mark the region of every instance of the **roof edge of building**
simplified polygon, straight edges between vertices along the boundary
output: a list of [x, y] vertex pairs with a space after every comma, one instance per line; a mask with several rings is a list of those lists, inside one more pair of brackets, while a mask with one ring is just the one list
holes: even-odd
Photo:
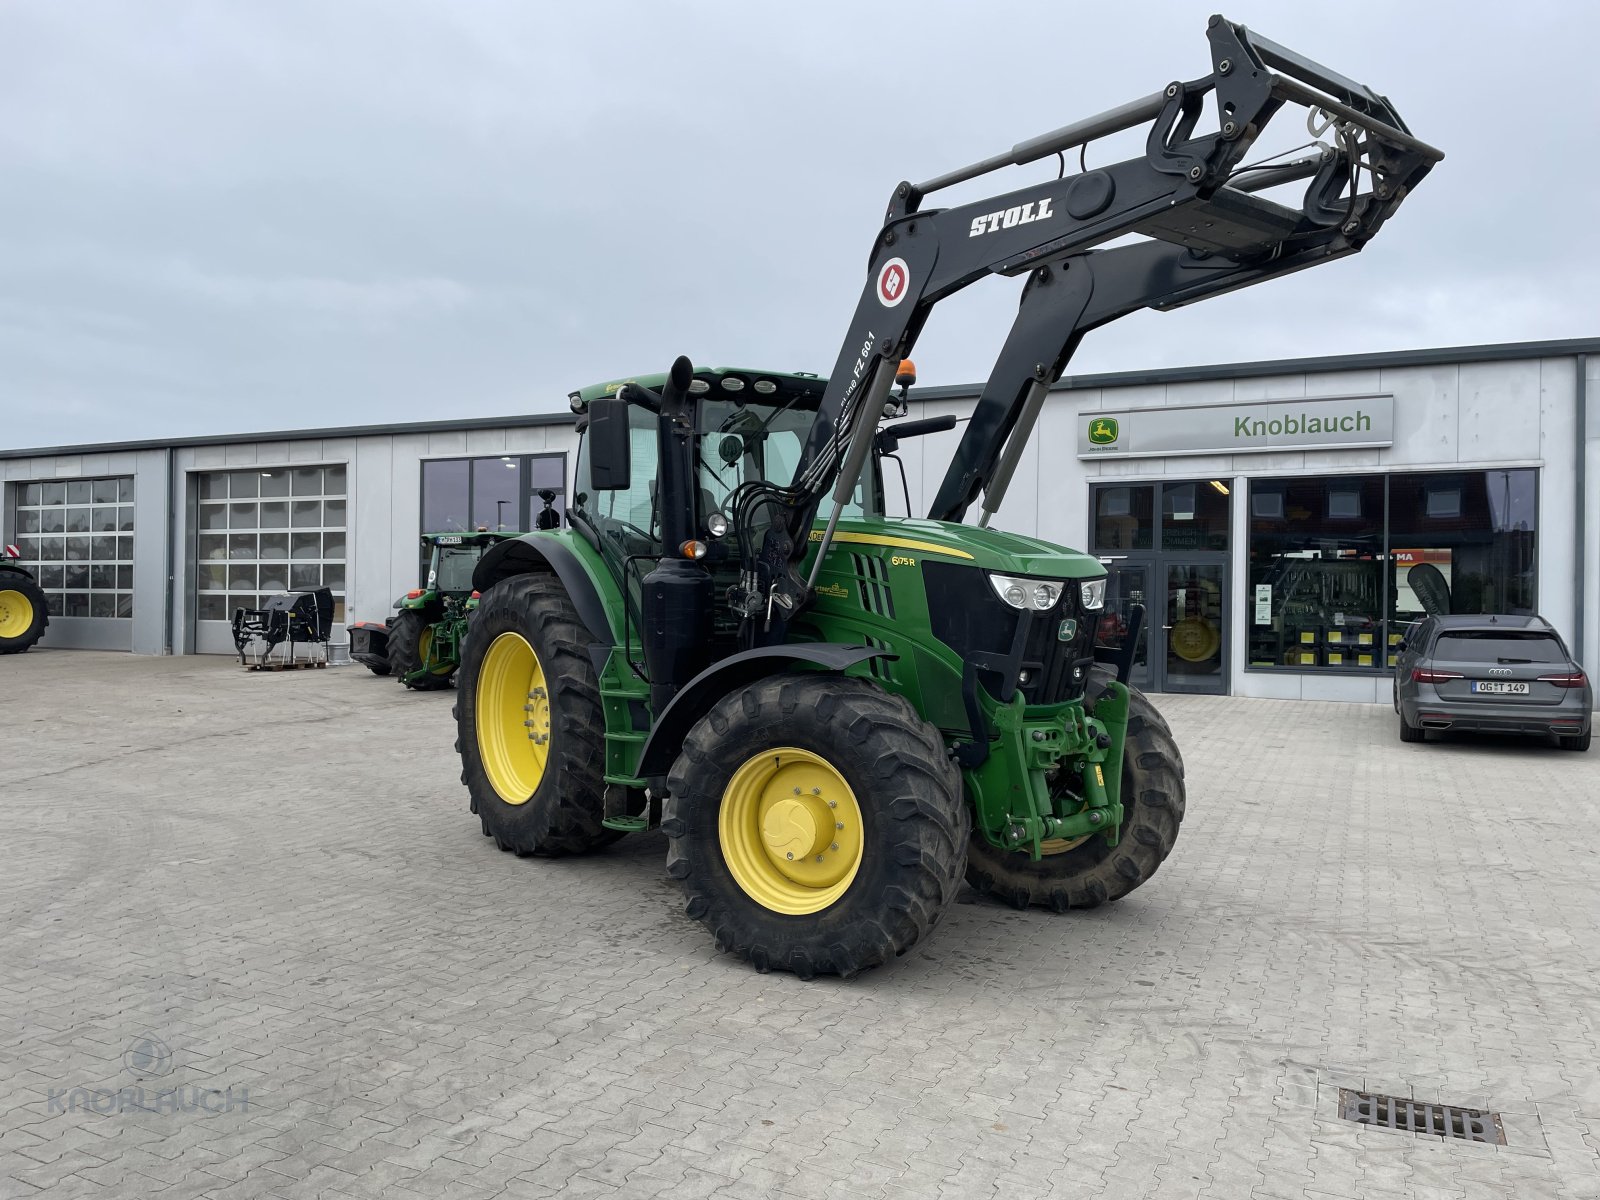
[[[1050, 389], [1054, 391], [1072, 391], [1163, 383], [1199, 382], [1224, 378], [1256, 378], [1274, 375], [1501, 361], [1512, 361], [1586, 354], [1600, 354], [1600, 337], [1453, 346], [1321, 356], [1308, 356], [1245, 362], [1183, 366], [1065, 376]], [[922, 401], [976, 397], [981, 385], [949, 385], [916, 389], [913, 397]]]
[[572, 412], [559, 412], [346, 426], [208, 435], [44, 447], [0, 449], [0, 459], [135, 451], [281, 441], [301, 441], [325, 439], [467, 431], [488, 428], [516, 428], [571, 424], [577, 419]]
[[[1065, 391], [1212, 380], [1225, 377], [1252, 378], [1282, 374], [1331, 372], [1378, 368], [1521, 360], [1584, 354], [1600, 354], [1600, 337], [1594, 337], [1441, 347], [1186, 366], [1065, 376], [1050, 390]], [[573, 424], [575, 413], [558, 411], [546, 413], [332, 427], [286, 431], [249, 432], [86, 444], [0, 449], [0, 459], [171, 449], [256, 442], [293, 441]], [[981, 384], [918, 387], [913, 398], [924, 401], [969, 398], [980, 394]]]

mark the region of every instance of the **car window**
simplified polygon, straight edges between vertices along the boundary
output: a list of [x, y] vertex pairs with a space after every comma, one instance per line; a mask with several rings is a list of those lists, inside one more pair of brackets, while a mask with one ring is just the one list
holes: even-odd
[[1432, 656], [1437, 659], [1461, 662], [1485, 662], [1522, 661], [1540, 663], [1566, 663], [1567, 656], [1556, 638], [1546, 633], [1511, 633], [1500, 631], [1445, 631], [1434, 645]]

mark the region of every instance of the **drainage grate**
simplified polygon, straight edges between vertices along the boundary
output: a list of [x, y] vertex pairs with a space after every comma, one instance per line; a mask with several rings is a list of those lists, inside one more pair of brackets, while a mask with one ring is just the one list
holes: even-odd
[[1386, 1095], [1365, 1093], [1341, 1088], [1339, 1094], [1339, 1110], [1341, 1118], [1361, 1124], [1399, 1131], [1504, 1146], [1506, 1142], [1500, 1115], [1482, 1110], [1427, 1103]]

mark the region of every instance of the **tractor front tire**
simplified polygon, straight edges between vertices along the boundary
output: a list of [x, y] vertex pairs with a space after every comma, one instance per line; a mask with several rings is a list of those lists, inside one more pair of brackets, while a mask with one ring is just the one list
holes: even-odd
[[691, 731], [669, 776], [662, 829], [669, 837], [667, 870], [683, 886], [687, 914], [707, 926], [720, 946], [764, 972], [779, 968], [807, 979], [823, 973], [848, 977], [905, 953], [931, 931], [959, 892], [971, 822], [959, 775], [938, 732], [906, 702], [865, 680], [808, 672], [770, 676], [726, 695]]
[[449, 687], [454, 669], [428, 673], [409, 680], [407, 676], [418, 669], [427, 659], [432, 633], [432, 624], [421, 610], [407, 610], [400, 613], [389, 632], [388, 647], [388, 670], [383, 673], [395, 675], [402, 685], [413, 690], [440, 690]]
[[0, 655], [25, 652], [42, 637], [49, 622], [47, 595], [32, 577], [17, 571], [0, 571]]
[[584, 651], [591, 639], [562, 583], [553, 575], [534, 573], [506, 579], [483, 594], [463, 653], [455, 708], [462, 775], [483, 830], [503, 851], [551, 856], [586, 852], [614, 842], [621, 834], [603, 828], [604, 721], [595, 669]]
[[[1121, 898], [1149, 880], [1172, 850], [1185, 810], [1184, 768], [1180, 754], [1165, 720], [1142, 693], [1130, 688], [1130, 707], [1121, 781], [1123, 814], [1118, 845], [1112, 848], [1101, 835], [1055, 845], [1045, 841], [1043, 857], [1034, 862], [1025, 852], [1000, 850], [975, 831], [969, 848], [967, 878], [976, 891], [991, 894], [1021, 910], [1035, 904], [1057, 912], [1092, 908]], [[1094, 669], [1086, 694], [1097, 695], [1112, 678], [1102, 667]]]

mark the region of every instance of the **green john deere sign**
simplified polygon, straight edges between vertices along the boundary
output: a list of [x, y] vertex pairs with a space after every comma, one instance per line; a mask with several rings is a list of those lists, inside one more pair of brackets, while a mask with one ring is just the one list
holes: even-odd
[[1117, 440], [1119, 432], [1119, 423], [1117, 419], [1100, 417], [1091, 419], [1088, 432], [1088, 438], [1091, 444], [1101, 446], [1114, 444]]

